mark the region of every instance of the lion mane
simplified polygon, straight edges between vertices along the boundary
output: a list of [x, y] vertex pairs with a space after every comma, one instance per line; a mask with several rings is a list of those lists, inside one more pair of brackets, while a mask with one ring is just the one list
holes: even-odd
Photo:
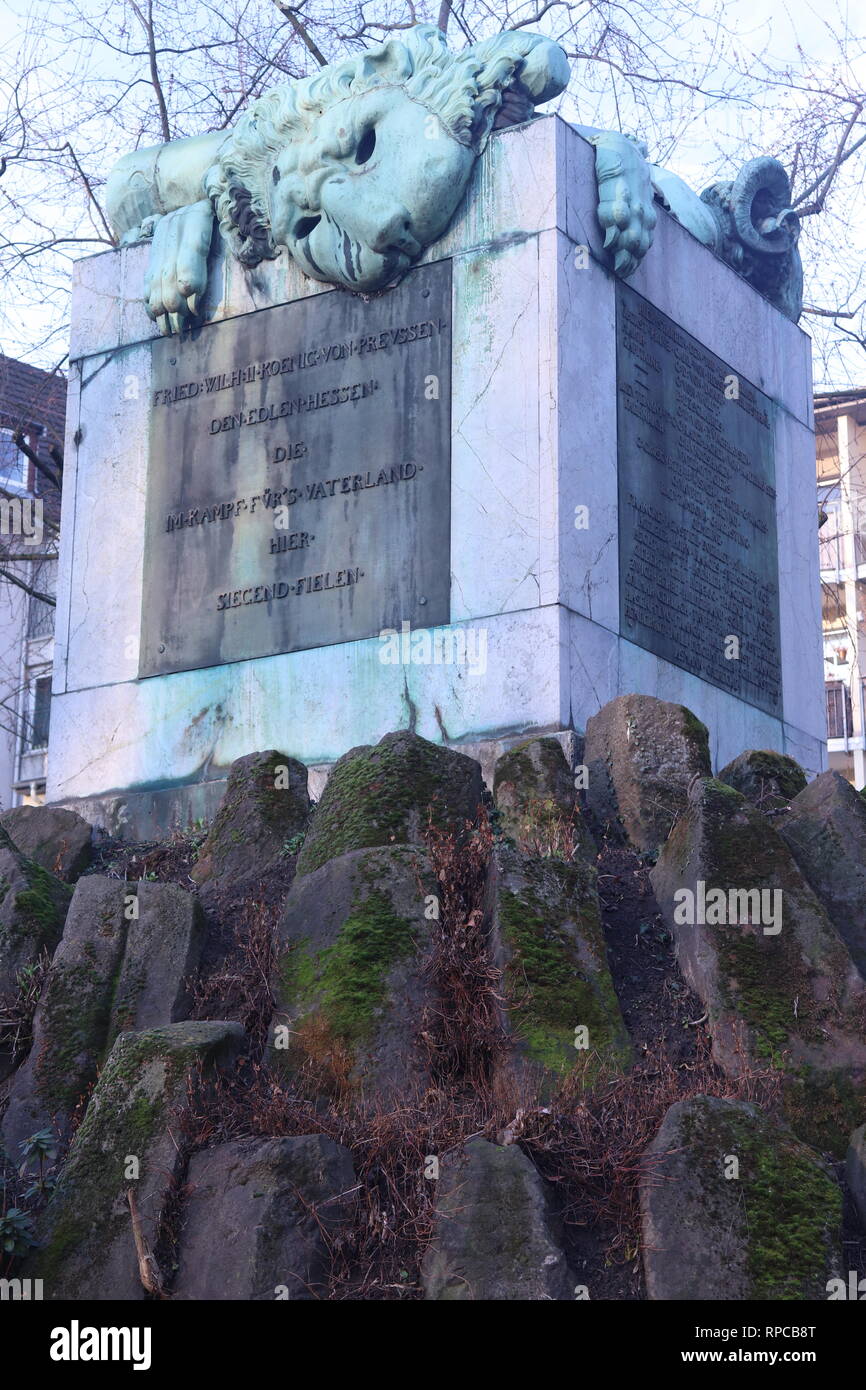
[[212, 202], [221, 231], [236, 257], [249, 268], [280, 253], [272, 238], [266, 192], [267, 180], [277, 158], [306, 141], [328, 107], [377, 88], [400, 87], [408, 97], [435, 114], [454, 139], [481, 154], [494, 123], [505, 91], [520, 88], [520, 77], [529, 55], [540, 42], [537, 36], [512, 32], [501, 33], [457, 53], [450, 51], [440, 30], [429, 24], [410, 29], [401, 40], [391, 39], [308, 77], [278, 87], [258, 98], [240, 120], [205, 179], [205, 191]]

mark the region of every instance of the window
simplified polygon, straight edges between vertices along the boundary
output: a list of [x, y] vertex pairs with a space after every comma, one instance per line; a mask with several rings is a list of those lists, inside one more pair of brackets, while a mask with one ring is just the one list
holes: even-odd
[[27, 482], [27, 460], [15, 444], [12, 430], [3, 428], [0, 432], [0, 487], [26, 488]]
[[838, 570], [844, 566], [844, 552], [840, 513], [841, 509], [840, 487], [836, 484], [830, 487], [819, 487], [819, 511], [825, 514], [826, 518], [819, 530], [820, 569]]
[[50, 716], [51, 688], [51, 675], [38, 676], [33, 683], [31, 722], [28, 741], [30, 749], [40, 749], [46, 747], [48, 743]]
[[[32, 639], [53, 635], [55, 608], [31, 596], [29, 600], [27, 636]], [[37, 591], [54, 595], [56, 591], [57, 571], [57, 560], [51, 558], [34, 565], [31, 574], [31, 586]]]
[[825, 628], [835, 628], [845, 627], [846, 615], [845, 584], [837, 583], [822, 582], [822, 623]]
[[851, 702], [849, 691], [841, 681], [825, 683], [827, 719], [827, 739], [839, 739], [849, 737], [852, 727]]

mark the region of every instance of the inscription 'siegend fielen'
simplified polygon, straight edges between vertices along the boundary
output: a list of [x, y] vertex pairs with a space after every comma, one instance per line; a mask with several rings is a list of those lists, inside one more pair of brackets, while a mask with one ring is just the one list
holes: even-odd
[[419, 268], [386, 296], [363, 305], [346, 293], [326, 293], [205, 327], [188, 338], [153, 343], [153, 376], [140, 675], [146, 676], [365, 638], [407, 621], [424, 628], [450, 621], [450, 454], [451, 268], [446, 261]]
[[771, 400], [635, 292], [623, 284], [617, 285], [617, 355], [620, 593], [620, 629], [623, 636], [664, 659], [771, 714], [781, 715], [781, 677], [775, 475]]

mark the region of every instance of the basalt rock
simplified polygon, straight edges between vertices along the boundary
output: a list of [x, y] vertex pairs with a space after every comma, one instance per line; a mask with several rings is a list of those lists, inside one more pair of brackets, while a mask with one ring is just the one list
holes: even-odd
[[0, 814], [0, 824], [8, 833], [19, 850], [53, 875], [66, 883], [74, 883], [91, 863], [93, 856], [93, 833], [91, 825], [75, 812], [48, 804], [36, 806], [21, 806]]
[[206, 889], [205, 897], [215, 890], [233, 890], [246, 881], [264, 877], [273, 864], [282, 862], [293, 849], [293, 841], [300, 841], [309, 816], [310, 804], [307, 788], [308, 776], [306, 766], [274, 749], [242, 757], [234, 762], [230, 770], [225, 795], [191, 874], [194, 881]]
[[573, 1280], [562, 1251], [560, 1223], [553, 1209], [549, 1190], [527, 1155], [515, 1145], [501, 1147], [479, 1138], [468, 1141], [463, 1150], [443, 1158], [436, 1196], [436, 1222], [433, 1239], [421, 1266], [425, 1299], [446, 1301], [563, 1300], [573, 1297]]
[[544, 1090], [578, 1064], [590, 1063], [586, 1078], [588, 1083], [599, 1068], [623, 1069], [631, 1059], [631, 1047], [610, 972], [600, 915], [595, 866], [580, 862], [524, 858], [512, 850], [499, 849], [491, 878], [494, 907], [492, 941], [495, 959], [502, 971], [501, 993], [505, 1003], [505, 1023], [516, 1044], [517, 1060], [541, 1075]]
[[791, 757], [769, 750], [751, 750], [740, 754], [718, 773], [718, 779], [737, 790], [759, 809], [765, 812], [778, 809], [786, 805], [807, 785], [806, 775], [798, 763]]
[[643, 695], [627, 694], [612, 700], [587, 721], [585, 755], [587, 771], [586, 802], [601, 826], [615, 837], [623, 838], [640, 851], [653, 851], [665, 842], [678, 816], [685, 810], [689, 785], [695, 776], [708, 777], [711, 770], [707, 729], [687, 708]]
[[576, 815], [574, 779], [559, 741], [551, 736], [523, 742], [510, 749], [498, 759], [494, 772], [493, 795], [505, 832], [523, 849], [531, 852], [538, 844], [562, 836], [563, 829], [574, 826]]
[[[70, 888], [19, 850], [0, 825], [0, 1004], [14, 1014], [23, 980], [44, 953], [52, 954], [60, 938], [71, 895]], [[8, 1076], [20, 1059], [13, 1054], [11, 1045], [0, 1033], [0, 1081]]]
[[190, 1016], [191, 986], [200, 962], [206, 935], [205, 917], [197, 898], [176, 884], [143, 880], [125, 887], [135, 891], [134, 911], [128, 922], [124, 955], [114, 995], [108, 1034], [109, 1047], [121, 1031], [139, 1031], [182, 1021]]
[[427, 1066], [416, 1040], [428, 991], [423, 975], [430, 948], [428, 897], [436, 889], [423, 849], [410, 846], [350, 851], [294, 881], [279, 928], [280, 943], [289, 949], [281, 956], [275, 988], [277, 1007], [270, 1032], [269, 1056], [272, 1067], [289, 1076], [312, 1069], [323, 1089], [349, 1084], [366, 1093], [387, 1094], [427, 1083]]
[[24, 1264], [24, 1276], [44, 1279], [44, 1298], [56, 1300], [139, 1300], [145, 1297], [133, 1237], [128, 1192], [134, 1193], [142, 1234], [152, 1254], [156, 1250], [158, 1227], [173, 1185], [183, 1174], [184, 1154], [177, 1140], [181, 1115], [191, 1096], [197, 1104], [218, 1071], [231, 1071], [245, 1040], [240, 1024], [223, 1022], [187, 1022], [138, 1033], [122, 1033], [113, 1046], [41, 1223], [42, 1245]]
[[832, 1174], [819, 1156], [750, 1103], [698, 1096], [671, 1106], [645, 1156], [641, 1195], [643, 1257], [648, 1298], [655, 1300], [736, 1301], [825, 1300], [828, 1280], [838, 1277], [842, 1235], [842, 1197]]
[[738, 792], [715, 779], [695, 782], [686, 808], [650, 874], [658, 904], [673, 935], [679, 963], [687, 982], [705, 1004], [715, 1060], [730, 1074], [739, 1074], [746, 1063], [780, 1068], [786, 1076], [786, 1102], [794, 1130], [808, 1142], [840, 1153], [854, 1124], [866, 1114], [866, 986], [821, 903], [801, 873], [786, 844], [767, 819]]
[[461, 831], [467, 821], [474, 821], [484, 793], [480, 766], [474, 760], [405, 731], [386, 735], [377, 745], [356, 747], [335, 762], [298, 858], [297, 874], [310, 874], [341, 854], [364, 848], [422, 843], [428, 820], [440, 828]]
[[193, 1155], [187, 1170], [178, 1273], [171, 1293], [174, 1300], [311, 1300], [326, 1296], [329, 1261], [327, 1238], [334, 1238], [350, 1215], [355, 1175], [350, 1152], [325, 1135], [305, 1135], [296, 1137], [247, 1140], [221, 1144]]
[[866, 1124], [862, 1124], [851, 1136], [846, 1157], [846, 1178], [862, 1227], [866, 1233]]
[[860, 972], [866, 979], [866, 802], [842, 776], [832, 770], [821, 774], [792, 801], [789, 812], [779, 824], [780, 831], [802, 872], [826, 908], [836, 928], [845, 941]]
[[47, 982], [34, 1016], [33, 1042], [27, 1061], [16, 1073], [2, 1127], [3, 1142], [10, 1155], [17, 1156], [20, 1144], [36, 1131], [54, 1129], [61, 1147], [68, 1137], [73, 1112], [94, 1081], [107, 1041], [112, 999], [125, 945], [127, 921], [125, 913], [127, 886], [124, 881], [95, 875], [81, 879], [75, 889], [63, 934], [52, 961]]

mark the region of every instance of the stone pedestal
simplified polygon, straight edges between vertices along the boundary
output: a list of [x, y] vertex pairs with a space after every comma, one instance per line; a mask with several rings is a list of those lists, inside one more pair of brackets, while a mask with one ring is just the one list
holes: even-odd
[[[549, 116], [491, 138], [449, 234], [427, 252], [425, 263], [451, 261], [450, 622], [419, 639], [416, 616], [397, 660], [386, 659], [380, 634], [200, 666], [158, 674], [142, 672], [143, 595], [149, 593], [145, 536], [149, 469], [186, 466], [152, 453], [155, 329], [140, 303], [149, 247], [141, 245], [80, 261], [76, 265], [48, 794], [109, 825], [124, 823], [140, 832], [212, 811], [231, 761], [258, 749], [277, 748], [322, 772], [347, 749], [403, 727], [489, 760], [510, 743], [531, 733], [582, 731], [589, 716], [617, 694], [635, 691], [686, 704], [709, 726], [714, 767], [751, 747], [784, 750], [814, 774], [826, 764], [809, 339], [661, 209], [653, 246], [625, 292], [608, 268], [596, 219], [593, 149], [561, 119]], [[686, 347], [693, 338], [742, 385], [745, 412], [760, 425], [773, 464], [734, 495], [736, 512], [761, 531], [764, 590], [743, 590], [747, 614], [773, 590], [778, 556], [778, 629], [773, 598], [750, 638], [751, 673], [764, 636], [769, 668], [778, 642], [778, 696], [761, 676], [743, 698], [700, 674], [699, 634], [685, 670], [668, 637], [660, 655], [631, 639], [647, 631], [627, 622], [620, 576], [639, 594], [642, 556], [620, 554], [623, 533], [634, 537], [635, 508], [624, 492], [617, 429], [634, 442], [654, 412], [628, 409], [640, 397], [642, 360], [661, 378], [679, 353], [700, 352]], [[249, 272], [217, 249], [202, 334], [218, 332], [220, 322], [331, 291], [304, 278], [284, 255]], [[728, 504], [697, 453], [683, 511], [703, 515], [700, 535], [730, 530]], [[633, 327], [630, 347], [623, 324], [624, 301], [644, 324], [671, 322], [664, 361]], [[351, 315], [358, 336], [380, 301], [357, 299]], [[331, 474], [356, 473], [356, 460], [331, 459]], [[184, 609], [191, 631], [200, 620], [196, 599]], [[700, 391], [696, 381], [697, 435], [702, 434]], [[650, 455], [630, 459], [630, 480]], [[703, 578], [713, 584], [712, 546]], [[728, 534], [734, 556], [749, 553]]]

